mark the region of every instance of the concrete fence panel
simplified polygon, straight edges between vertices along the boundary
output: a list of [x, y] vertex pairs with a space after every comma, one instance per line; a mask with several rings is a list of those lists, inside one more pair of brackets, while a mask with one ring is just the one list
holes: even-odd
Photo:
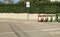
[[18, 15], [17, 13], [17, 18], [23, 20], [27, 20], [28, 18], [28, 14], [26, 13], [19, 13]]
[[0, 18], [4, 18], [11, 19], [17, 19], [17, 14], [9, 13], [0, 13]]
[[29, 20], [38, 20], [38, 14], [29, 14]]

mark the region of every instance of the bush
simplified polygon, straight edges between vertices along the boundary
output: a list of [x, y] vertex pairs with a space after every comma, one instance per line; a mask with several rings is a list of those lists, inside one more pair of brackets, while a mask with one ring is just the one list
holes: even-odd
[[60, 12], [60, 3], [49, 3], [51, 2], [47, 3], [42, 3], [34, 1], [34, 3], [32, 0], [31, 5], [31, 7], [30, 8], [26, 8], [25, 3], [23, 2], [20, 3], [20, 2], [17, 4], [2, 4], [4, 3], [0, 4], [0, 12], [5, 12], [8, 13], [6, 12], [11, 13], [9, 12], [18, 13], [26, 13], [24, 12], [28, 13], [26, 12], [33, 13], [55, 13]]

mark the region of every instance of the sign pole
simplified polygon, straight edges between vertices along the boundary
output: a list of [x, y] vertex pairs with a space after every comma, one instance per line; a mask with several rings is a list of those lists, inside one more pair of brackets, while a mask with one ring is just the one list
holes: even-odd
[[30, 8], [30, 2], [28, 2], [30, 1], [26, 2], [26, 6], [28, 15], [27, 14], [28, 17], [28, 21], [29, 19], [29, 9], [27, 8]]

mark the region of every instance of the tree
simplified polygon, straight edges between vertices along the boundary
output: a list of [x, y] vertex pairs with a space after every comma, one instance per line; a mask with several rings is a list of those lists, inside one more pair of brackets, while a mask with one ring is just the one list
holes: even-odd
[[47, 5], [49, 6], [45, 6], [45, 12], [48, 13], [55, 13], [57, 8], [57, 6], [55, 5]]

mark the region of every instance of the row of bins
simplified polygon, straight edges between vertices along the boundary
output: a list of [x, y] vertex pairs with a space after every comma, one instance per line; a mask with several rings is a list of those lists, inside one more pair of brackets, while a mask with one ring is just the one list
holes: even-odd
[[56, 20], [56, 15], [38, 15], [38, 22], [55, 22]]

